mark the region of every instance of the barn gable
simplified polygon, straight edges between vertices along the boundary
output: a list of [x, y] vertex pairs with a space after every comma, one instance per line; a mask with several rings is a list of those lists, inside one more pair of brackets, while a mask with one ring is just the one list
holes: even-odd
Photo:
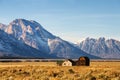
[[65, 60], [62, 64], [62, 66], [74, 66], [75, 64], [75, 62], [73, 60], [69, 59]]

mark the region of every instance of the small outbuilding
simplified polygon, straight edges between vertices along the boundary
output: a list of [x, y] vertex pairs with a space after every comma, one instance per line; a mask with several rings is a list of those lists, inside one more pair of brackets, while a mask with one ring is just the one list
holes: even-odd
[[84, 56], [80, 57], [76, 62], [76, 66], [89, 66], [90, 64], [90, 59], [88, 57]]
[[65, 60], [62, 64], [62, 66], [75, 66], [75, 61], [71, 60], [72, 59], [69, 59]]

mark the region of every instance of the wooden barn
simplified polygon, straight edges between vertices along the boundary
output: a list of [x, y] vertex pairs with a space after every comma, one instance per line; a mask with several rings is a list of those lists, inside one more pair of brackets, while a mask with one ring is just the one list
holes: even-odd
[[90, 59], [88, 57], [84, 56], [80, 57], [76, 62], [76, 66], [89, 66], [90, 64]]
[[74, 63], [76, 62], [70, 59], [66, 59], [62, 64], [62, 66], [75, 66], [76, 63]]

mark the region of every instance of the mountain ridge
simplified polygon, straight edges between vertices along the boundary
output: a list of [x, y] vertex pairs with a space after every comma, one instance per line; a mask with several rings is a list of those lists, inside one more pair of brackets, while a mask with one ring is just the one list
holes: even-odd
[[100, 39], [88, 38], [87, 38], [79, 44], [77, 44], [80, 49], [90, 54], [98, 56], [102, 58], [120, 58], [120, 41], [113, 39], [106, 39], [103, 37], [98, 38]]
[[64, 40], [60, 39], [62, 38], [57, 37], [43, 28], [40, 24], [35, 21], [31, 20], [21, 19], [16, 19], [11, 22], [10, 23], [4, 30], [6, 33], [10, 35], [16, 39], [33, 48], [39, 51], [43, 51], [41, 52], [46, 53], [49, 55], [52, 55], [57, 57], [68, 58], [79, 58], [81, 56], [87, 56], [91, 58], [99, 58], [99, 57], [89, 54], [88, 54], [80, 49], [79, 49], [76, 47], [72, 45], [68, 42]]
[[[47, 54], [39, 50], [39, 51], [31, 47], [16, 39], [8, 34], [1, 30], [0, 31], [0, 58], [4, 57], [8, 57], [8, 58], [12, 57], [27, 58], [39, 58], [37, 57], [42, 58], [48, 58], [50, 55]], [[43, 55], [44, 54], [46, 55]]]

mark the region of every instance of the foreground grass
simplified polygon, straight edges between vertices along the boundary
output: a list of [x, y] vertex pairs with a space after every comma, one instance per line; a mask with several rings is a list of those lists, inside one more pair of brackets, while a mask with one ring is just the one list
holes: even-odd
[[11, 63], [0, 63], [0, 80], [120, 80], [120, 62], [91, 62], [91, 65], [89, 66], [80, 66], [66, 67], [56, 66], [55, 62], [21, 62], [17, 63], [11, 62], [13, 63], [9, 62]]

